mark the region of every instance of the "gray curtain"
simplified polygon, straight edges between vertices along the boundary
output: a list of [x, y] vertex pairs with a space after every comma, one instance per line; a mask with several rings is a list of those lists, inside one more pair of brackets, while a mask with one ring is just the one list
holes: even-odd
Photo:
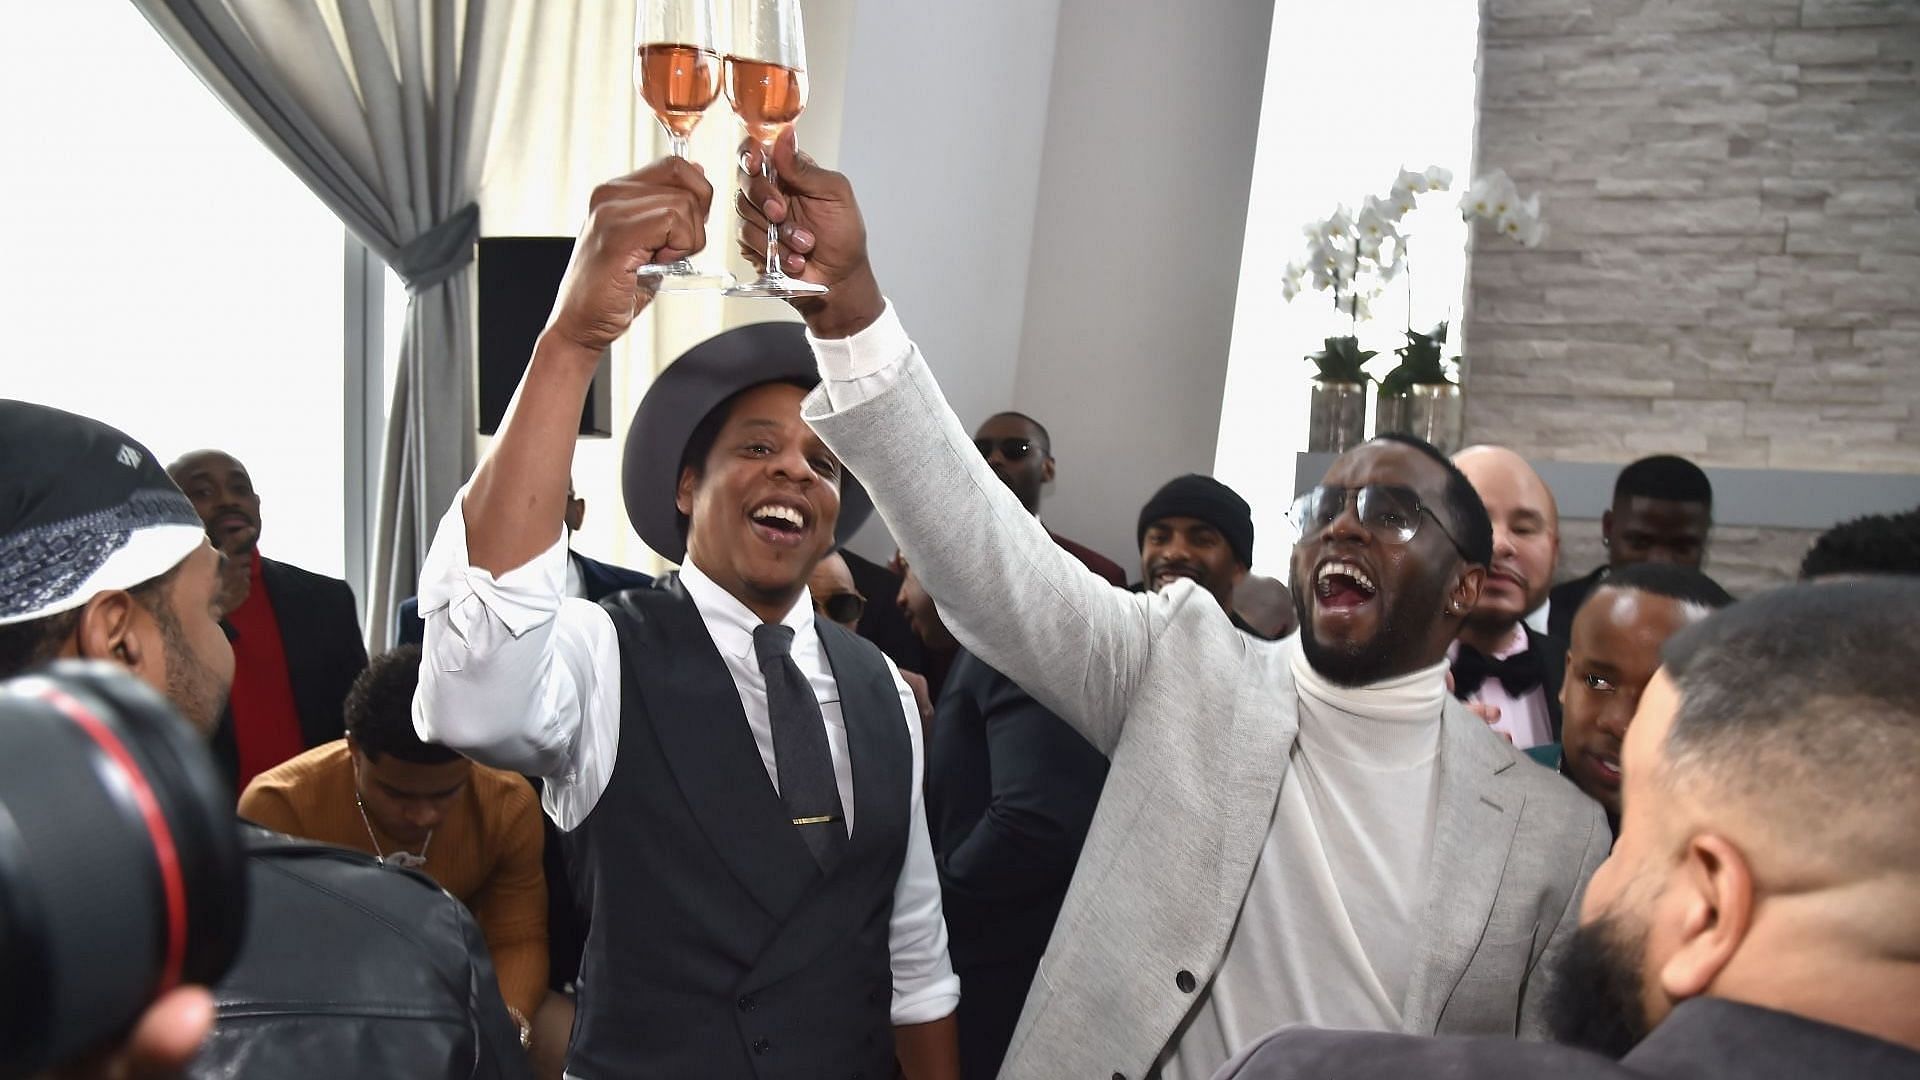
[[397, 600], [413, 594], [431, 530], [474, 465], [473, 249], [479, 234], [478, 186], [514, 0], [132, 0], [161, 35], [228, 107], [341, 218], [346, 227], [408, 283], [409, 299], [393, 404], [386, 432], [376, 539], [365, 589], [369, 637], [377, 646], [391, 639], [389, 625]]

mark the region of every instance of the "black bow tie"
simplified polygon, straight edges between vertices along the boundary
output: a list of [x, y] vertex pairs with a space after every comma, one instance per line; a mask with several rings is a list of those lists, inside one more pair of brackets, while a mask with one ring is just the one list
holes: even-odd
[[1519, 698], [1541, 684], [1540, 673], [1529, 652], [1524, 650], [1504, 659], [1491, 658], [1462, 643], [1451, 666], [1455, 696], [1463, 702], [1476, 693], [1489, 677], [1496, 679], [1511, 697]]

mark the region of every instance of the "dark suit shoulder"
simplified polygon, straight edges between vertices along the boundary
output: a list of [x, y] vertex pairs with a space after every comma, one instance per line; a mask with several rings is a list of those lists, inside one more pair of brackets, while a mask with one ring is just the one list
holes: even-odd
[[350, 601], [353, 596], [351, 586], [344, 580], [309, 571], [291, 564], [261, 557], [262, 577], [268, 587], [270, 594], [285, 589], [319, 592], [339, 591], [345, 593]]
[[1425, 1080], [1438, 1077], [1511, 1078], [1553, 1077], [1557, 1080], [1580, 1080], [1629, 1077], [1635, 1075], [1607, 1058], [1559, 1045], [1498, 1038], [1435, 1037], [1290, 1028], [1269, 1035], [1228, 1066], [1221, 1076], [1230, 1080]]

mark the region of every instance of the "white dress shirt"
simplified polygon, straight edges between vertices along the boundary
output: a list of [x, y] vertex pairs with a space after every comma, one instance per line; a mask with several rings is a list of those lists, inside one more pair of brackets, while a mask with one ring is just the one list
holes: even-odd
[[[585, 819], [609, 784], [619, 746], [621, 706], [621, 650], [611, 616], [597, 604], [563, 595], [569, 561], [564, 533], [543, 554], [498, 577], [469, 563], [462, 490], [437, 529], [422, 572], [419, 605], [425, 628], [421, 677], [413, 708], [419, 736], [454, 747], [482, 763], [544, 778], [543, 806], [559, 827], [570, 831]], [[952, 971], [922, 796], [923, 755], [917, 709], [912, 693], [888, 660], [913, 752], [908, 846], [896, 885], [890, 928], [893, 1024], [923, 1023], [950, 1015], [958, 1001], [960, 983]], [[764, 680], [754, 655], [751, 633], [761, 620], [689, 561], [681, 569], [681, 580], [734, 680], [747, 722], [770, 780], [777, 790], [777, 773]], [[820, 703], [848, 830], [855, 828], [852, 770], [838, 688], [816, 632], [811, 597], [804, 593], [781, 621], [795, 630], [792, 655]]]

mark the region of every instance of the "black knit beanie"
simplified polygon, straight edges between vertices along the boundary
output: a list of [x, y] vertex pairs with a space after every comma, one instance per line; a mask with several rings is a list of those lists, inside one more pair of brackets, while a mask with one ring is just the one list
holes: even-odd
[[1191, 517], [1205, 522], [1219, 531], [1243, 567], [1252, 568], [1253, 562], [1254, 528], [1249, 504], [1229, 487], [1211, 477], [1199, 474], [1187, 474], [1168, 482], [1151, 497], [1139, 513], [1136, 541], [1138, 547], [1144, 547], [1145, 532], [1155, 521], [1174, 516]]

